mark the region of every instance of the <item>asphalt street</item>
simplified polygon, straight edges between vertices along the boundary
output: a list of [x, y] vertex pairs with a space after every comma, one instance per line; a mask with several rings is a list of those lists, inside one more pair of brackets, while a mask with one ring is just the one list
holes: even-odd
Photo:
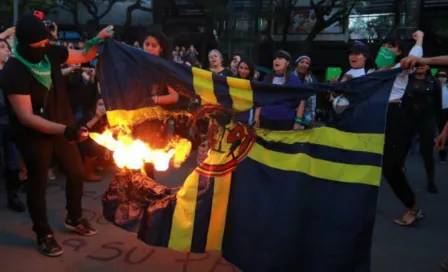
[[[50, 183], [47, 200], [50, 220], [57, 238], [64, 248], [65, 253], [62, 257], [54, 259], [41, 256], [35, 249], [35, 242], [28, 214], [17, 214], [6, 209], [4, 192], [0, 192], [0, 271], [11, 272], [72, 272], [76, 271], [91, 272], [120, 272], [124, 271], [143, 272], [223, 272], [238, 271], [222, 259], [218, 252], [203, 255], [180, 253], [165, 249], [149, 247], [138, 241], [135, 236], [108, 223], [102, 218], [100, 199], [110, 180], [110, 174], [100, 183], [86, 183], [84, 194], [85, 215], [100, 230], [97, 236], [86, 238], [64, 232], [63, 223], [65, 212], [65, 199], [63, 191], [63, 177], [59, 176], [58, 180]], [[448, 199], [448, 165], [437, 164], [437, 177], [440, 193], [434, 196], [426, 192], [423, 166], [420, 156], [414, 155], [407, 160], [407, 172], [418, 199], [427, 216], [418, 226], [411, 228], [402, 228], [393, 224], [393, 219], [400, 217], [405, 210], [394, 196], [387, 184], [382, 184], [372, 252], [372, 272], [439, 272], [439, 262], [444, 258], [448, 258], [448, 219], [446, 211]], [[161, 183], [171, 186], [178, 185], [192, 168], [186, 167], [168, 175], [160, 174], [158, 178]]]

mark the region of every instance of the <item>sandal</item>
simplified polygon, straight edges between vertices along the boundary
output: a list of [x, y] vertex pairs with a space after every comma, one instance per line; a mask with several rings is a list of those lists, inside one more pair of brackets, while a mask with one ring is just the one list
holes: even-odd
[[405, 227], [411, 227], [416, 225], [418, 221], [422, 220], [425, 217], [421, 209], [416, 210], [414, 209], [408, 209], [408, 210], [401, 219], [398, 219], [394, 220], [394, 223], [400, 226]]

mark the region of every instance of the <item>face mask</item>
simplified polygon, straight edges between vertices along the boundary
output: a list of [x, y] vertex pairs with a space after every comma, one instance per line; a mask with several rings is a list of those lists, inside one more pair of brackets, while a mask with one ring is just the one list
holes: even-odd
[[46, 54], [48, 50], [48, 46], [40, 47], [36, 48], [26, 45], [22, 46], [18, 43], [17, 49], [18, 53], [26, 60], [32, 63], [38, 63], [44, 59]]
[[106, 109], [105, 105], [98, 105], [98, 110], [101, 111], [106, 111]]
[[376, 64], [378, 68], [382, 68], [391, 66], [395, 64], [396, 55], [395, 54], [393, 51], [386, 47], [381, 47], [375, 60], [375, 64]]

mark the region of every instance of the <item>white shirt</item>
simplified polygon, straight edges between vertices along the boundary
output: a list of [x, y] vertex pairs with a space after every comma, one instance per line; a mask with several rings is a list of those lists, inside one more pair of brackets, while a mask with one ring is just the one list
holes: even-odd
[[[366, 75], [366, 73], [365, 68], [361, 68], [357, 69], [353, 68], [351, 69], [344, 74], [346, 75], [350, 75], [354, 78], [360, 77]], [[375, 70], [371, 69], [367, 71], [367, 74], [374, 72], [374, 71]]]
[[443, 84], [442, 89], [442, 109], [448, 109], [448, 86], [447, 84]]
[[[397, 76], [394, 82], [389, 99], [389, 101], [391, 101], [401, 99], [405, 92], [405, 90], [408, 84], [409, 74], [413, 73], [415, 71], [413, 70], [405, 70]], [[418, 57], [422, 57], [423, 55], [423, 49], [421, 46], [415, 45], [411, 50], [409, 54], [410, 55]], [[392, 68], [398, 68], [400, 67], [400, 63], [398, 63]]]

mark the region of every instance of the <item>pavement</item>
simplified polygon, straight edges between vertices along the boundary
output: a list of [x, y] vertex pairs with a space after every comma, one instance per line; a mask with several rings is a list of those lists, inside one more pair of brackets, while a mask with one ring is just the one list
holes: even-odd
[[[57, 258], [50, 258], [40, 255], [35, 249], [35, 239], [31, 229], [31, 223], [27, 213], [21, 214], [13, 213], [6, 209], [4, 192], [0, 192], [0, 272], [73, 272], [77, 271], [90, 272], [122, 272], [126, 271], [141, 272], [229, 272], [238, 270], [222, 259], [219, 253], [199, 254], [191, 254], [176, 252], [166, 249], [149, 247], [138, 241], [134, 235], [120, 229], [105, 221], [101, 213], [100, 199], [112, 176], [108, 175], [101, 183], [86, 183], [84, 194], [85, 215], [99, 231], [98, 235], [86, 238], [64, 232], [63, 223], [65, 215], [64, 179], [59, 176], [58, 180], [50, 183], [47, 197], [49, 219], [58, 240], [64, 247], [64, 256]], [[448, 220], [446, 209], [448, 197], [448, 165], [437, 164], [436, 172], [440, 193], [434, 196], [426, 192], [423, 165], [420, 157], [412, 154], [407, 163], [407, 173], [418, 200], [427, 216], [416, 228], [401, 228], [393, 224], [393, 219], [400, 217], [404, 211], [402, 205], [393, 195], [388, 185], [384, 182], [381, 189], [372, 253], [372, 272], [440, 272], [439, 263], [444, 258], [448, 258], [448, 230], [447, 226]], [[163, 184], [176, 187], [193, 167], [186, 167], [169, 174], [159, 173], [157, 179]]]

